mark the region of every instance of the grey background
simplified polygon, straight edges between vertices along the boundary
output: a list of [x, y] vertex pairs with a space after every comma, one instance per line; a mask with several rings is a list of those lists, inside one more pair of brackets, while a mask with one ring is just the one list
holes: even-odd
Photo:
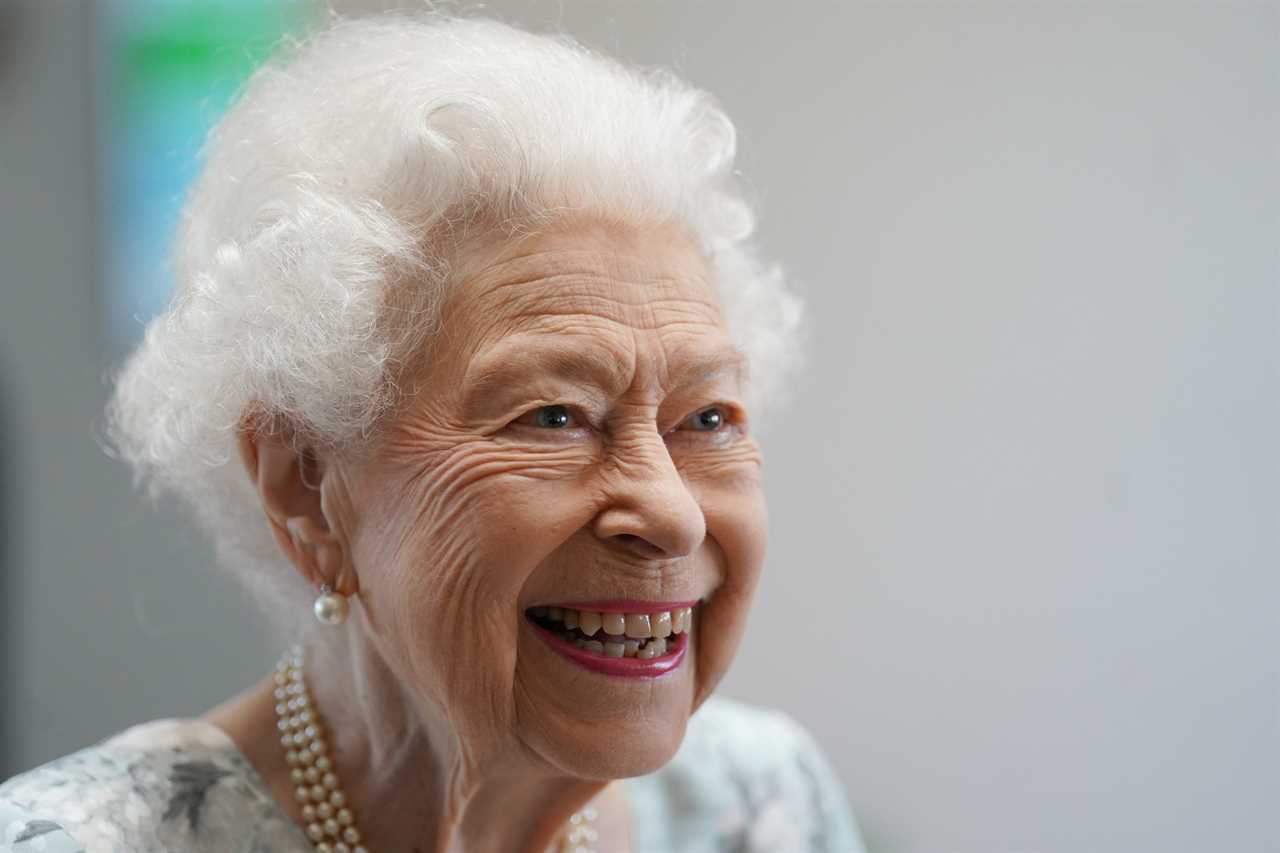
[[[764, 196], [763, 243], [786, 264], [812, 305], [813, 361], [765, 440], [772, 514], [771, 557], [748, 635], [723, 692], [792, 711], [830, 750], [873, 851], [1274, 851], [1280, 848], [1280, 624], [1280, 388], [1277, 383], [1280, 11], [1275, 3], [1243, 5], [499, 2], [490, 7], [512, 21], [561, 26], [585, 41], [644, 64], [671, 64], [721, 98], [742, 133], [742, 167]], [[171, 514], [152, 512], [131, 494], [127, 475], [93, 443], [110, 354], [98, 320], [91, 6], [72, 2], [0, 3], [0, 630], [3, 634], [0, 771], [15, 772], [148, 718], [197, 713], [256, 679], [274, 660], [246, 601], [211, 568], [211, 549]]]

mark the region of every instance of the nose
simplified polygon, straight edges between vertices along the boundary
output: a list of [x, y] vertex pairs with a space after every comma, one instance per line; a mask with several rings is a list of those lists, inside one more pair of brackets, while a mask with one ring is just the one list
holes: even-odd
[[599, 538], [640, 557], [669, 559], [689, 555], [706, 536], [706, 522], [701, 508], [676, 467], [664, 442], [656, 430], [638, 441], [630, 441], [625, 451], [620, 451], [614, 458], [607, 487], [608, 504], [596, 517], [592, 528]]

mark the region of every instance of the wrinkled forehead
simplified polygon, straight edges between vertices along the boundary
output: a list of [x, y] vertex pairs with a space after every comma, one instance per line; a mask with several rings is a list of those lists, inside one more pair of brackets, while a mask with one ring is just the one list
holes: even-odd
[[449, 352], [438, 355], [456, 361], [451, 372], [456, 379], [474, 362], [510, 350], [512, 344], [566, 348], [590, 357], [628, 362], [644, 355], [646, 350], [660, 350], [663, 358], [736, 358], [726, 330], [708, 264], [691, 240], [673, 228], [626, 229], [589, 227], [559, 229], [509, 246], [468, 267], [449, 289], [441, 308], [441, 332], [447, 336]]

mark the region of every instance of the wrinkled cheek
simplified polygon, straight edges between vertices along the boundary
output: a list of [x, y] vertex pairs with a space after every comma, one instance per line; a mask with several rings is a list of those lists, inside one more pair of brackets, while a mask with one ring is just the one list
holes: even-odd
[[376, 599], [380, 618], [374, 641], [418, 710], [444, 721], [460, 739], [475, 746], [479, 760], [486, 744], [497, 750], [512, 723], [511, 696], [512, 672], [515, 666], [515, 627], [510, 618], [502, 618], [510, 609], [495, 604], [501, 594], [484, 581], [494, 575], [481, 552], [460, 537], [446, 534], [429, 539], [437, 547], [415, 552], [419, 556], [403, 559], [388, 573]]
[[474, 654], [475, 643], [465, 642], [474, 632], [466, 629], [475, 623], [474, 604], [484, 597], [475, 584], [482, 576], [484, 556], [474, 530], [434, 511], [428, 496], [403, 491], [367, 508], [371, 518], [364, 524], [353, 555], [373, 642], [403, 683], [422, 699], [443, 705], [448, 703], [449, 681], [455, 663], [474, 670], [474, 660], [461, 660]]
[[376, 587], [370, 590], [371, 623], [379, 644], [420, 696], [442, 709], [462, 732], [506, 726], [516, 668], [520, 592], [535, 569], [590, 517], [590, 507], [573, 497], [582, 492], [562, 482], [508, 474], [471, 480], [464, 488], [450, 488], [445, 495], [406, 496], [398, 506], [428, 506], [378, 531], [379, 543], [366, 549], [367, 571]]

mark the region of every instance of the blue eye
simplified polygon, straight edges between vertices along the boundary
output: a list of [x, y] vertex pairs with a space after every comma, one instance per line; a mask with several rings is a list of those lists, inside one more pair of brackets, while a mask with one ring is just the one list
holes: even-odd
[[681, 428], [686, 428], [696, 431], [704, 431], [709, 432], [719, 430], [727, 420], [723, 411], [718, 407], [709, 407], [691, 415], [681, 424]]

